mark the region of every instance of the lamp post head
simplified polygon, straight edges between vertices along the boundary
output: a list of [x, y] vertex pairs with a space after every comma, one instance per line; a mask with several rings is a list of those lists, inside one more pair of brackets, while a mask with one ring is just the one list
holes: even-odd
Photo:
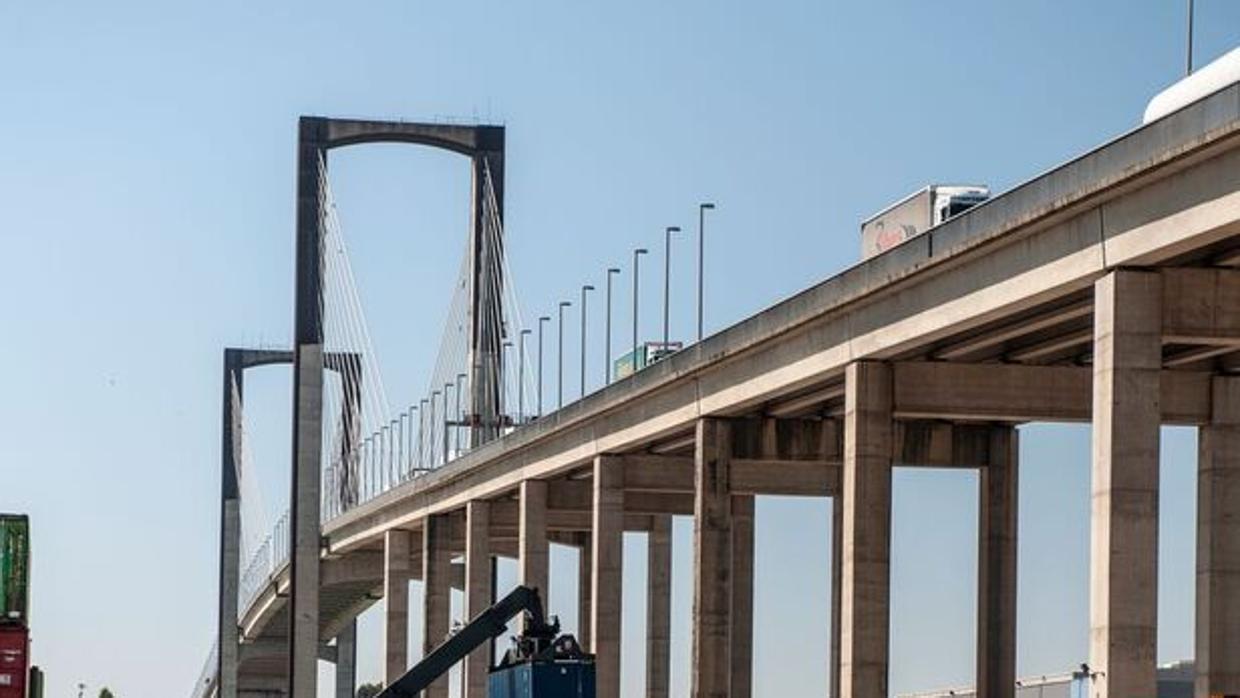
[[647, 254], [648, 252], [649, 251], [645, 248], [638, 248], [634, 250], [634, 254], [637, 255]]
[[532, 333], [532, 329], [522, 329], [519, 334], [523, 336], [528, 335]]
[[559, 303], [559, 307], [562, 308], [569, 307], [572, 305], [571, 301], [560, 301]]
[[583, 293], [587, 291], [592, 291], [596, 288], [592, 285], [587, 284], [582, 286], [582, 289]]
[[548, 316], [540, 316], [538, 319], [539, 323], [546, 322], [548, 322], [552, 319]]
[[668, 226], [666, 229], [666, 233], [670, 235], [672, 233], [677, 233], [681, 231], [681, 228], [678, 226]]
[[712, 210], [716, 207], [714, 203], [702, 203], [699, 205], [701, 210]]
[[607, 269], [607, 274], [617, 274], [621, 273], [621, 269], [613, 267]]

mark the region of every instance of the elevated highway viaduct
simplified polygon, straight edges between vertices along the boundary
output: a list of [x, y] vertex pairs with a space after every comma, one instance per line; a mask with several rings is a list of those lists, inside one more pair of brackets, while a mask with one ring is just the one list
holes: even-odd
[[[789, 494], [835, 498], [832, 649], [833, 696], [887, 697], [893, 467], [969, 467], [980, 471], [977, 660], [978, 696], [1014, 696], [1016, 644], [1017, 425], [1035, 420], [1092, 424], [1090, 669], [1094, 672], [1093, 697], [1134, 698], [1155, 695], [1160, 425], [1191, 425], [1200, 428], [1196, 646], [1199, 695], [1240, 694], [1240, 361], [1240, 86], [1233, 86], [1068, 162], [878, 257], [863, 262], [666, 359], [326, 522], [322, 532], [322, 636], [326, 642], [364, 607], [385, 596], [387, 678], [403, 673], [408, 642], [408, 579], [420, 578], [425, 586], [423, 646], [434, 645], [449, 629], [449, 588], [464, 588], [467, 615], [490, 603], [493, 556], [516, 557], [521, 583], [546, 588], [549, 541], [583, 549], [581, 609], [590, 619], [583, 638], [597, 657], [599, 698], [619, 698], [623, 531], [650, 531], [648, 696], [667, 696], [671, 515], [693, 516], [692, 696], [750, 696], [752, 684], [753, 497]], [[278, 581], [242, 614], [243, 645], [273, 645], [283, 602]], [[478, 655], [464, 669], [466, 695], [483, 696], [486, 658]], [[258, 682], [266, 670], [257, 659], [241, 672]], [[427, 692], [444, 697], [446, 684]]]

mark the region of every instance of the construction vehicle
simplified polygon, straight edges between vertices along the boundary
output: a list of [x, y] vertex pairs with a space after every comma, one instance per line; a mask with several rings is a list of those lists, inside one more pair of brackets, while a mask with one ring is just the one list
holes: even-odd
[[487, 698], [595, 698], [594, 656], [585, 653], [572, 635], [560, 633], [558, 619], [545, 620], [538, 591], [520, 585], [505, 597], [478, 615], [431, 652], [420, 662], [382, 691], [377, 698], [416, 698], [429, 686], [474, 650], [504, 633], [508, 622], [519, 615], [525, 615], [525, 629], [498, 664], [490, 669]]

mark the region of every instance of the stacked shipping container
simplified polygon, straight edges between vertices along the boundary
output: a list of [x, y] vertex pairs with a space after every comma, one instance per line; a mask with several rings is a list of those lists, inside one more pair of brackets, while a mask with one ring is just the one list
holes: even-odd
[[29, 671], [29, 581], [30, 563], [29, 526], [28, 517], [23, 515], [0, 514], [0, 698], [27, 698], [27, 678]]

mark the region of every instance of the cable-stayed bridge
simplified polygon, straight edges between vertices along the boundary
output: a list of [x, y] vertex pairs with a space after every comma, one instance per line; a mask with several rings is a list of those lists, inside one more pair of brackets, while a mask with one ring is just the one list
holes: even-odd
[[[197, 688], [201, 694], [313, 696], [320, 656], [337, 661], [340, 696], [352, 694], [356, 614], [383, 600], [385, 676], [389, 682], [407, 668], [409, 580], [423, 583], [424, 648], [435, 645], [450, 629], [450, 590], [464, 589], [466, 616], [490, 605], [495, 557], [516, 558], [521, 583], [546, 589], [549, 542], [579, 548], [584, 643], [597, 656], [598, 696], [618, 698], [622, 666], [620, 643], [625, 531], [648, 537], [646, 695], [668, 695], [671, 516], [694, 519], [692, 694], [746, 697], [753, 691], [753, 497], [775, 494], [834, 498], [832, 530], [804, 534], [832, 538], [831, 637], [832, 696], [886, 696], [889, 647], [891, 474], [894, 467], [965, 467], [980, 472], [977, 596], [977, 695], [1015, 695], [1018, 426], [1035, 420], [1093, 424], [1090, 670], [1094, 696], [1154, 695], [1157, 617], [1158, 432], [1163, 423], [1200, 428], [1197, 680], [1206, 694], [1240, 693], [1240, 637], [1232, 632], [1240, 604], [1240, 534], [1234, 523], [1240, 502], [1240, 174], [1240, 86], [1233, 86], [1127, 134], [605, 388], [550, 413], [528, 409], [530, 357], [505, 358], [524, 331], [503, 252], [503, 132], [493, 128], [303, 119], [299, 151], [295, 346], [288, 352], [233, 350], [225, 353], [220, 645]], [[428, 144], [462, 153], [473, 161], [473, 211], [464, 259], [426, 395], [392, 404], [385, 397], [332, 199], [325, 154], [333, 148], [378, 140]], [[292, 507], [267, 541], [247, 530], [250, 490], [240, 418], [245, 370], [266, 363], [290, 363], [294, 372]], [[488, 659], [482, 652], [465, 662], [462, 684], [467, 697], [483, 696]], [[427, 696], [447, 696], [443, 683]]]

